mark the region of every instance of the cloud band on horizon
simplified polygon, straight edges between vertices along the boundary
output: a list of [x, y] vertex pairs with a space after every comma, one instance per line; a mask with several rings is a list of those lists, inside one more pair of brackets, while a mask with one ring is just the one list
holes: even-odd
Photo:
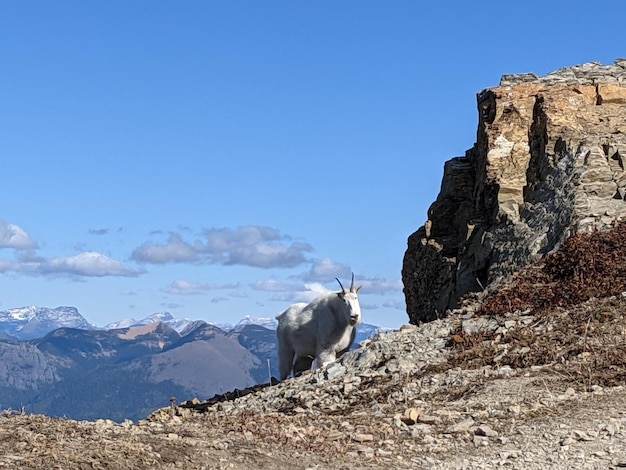
[[171, 234], [167, 242], [163, 244], [147, 242], [131, 252], [131, 259], [140, 263], [150, 264], [189, 263], [232, 265], [239, 265], [262, 268], [292, 268], [308, 262], [305, 253], [313, 251], [312, 245], [304, 242], [295, 242], [288, 236], [282, 234], [272, 227], [247, 225], [233, 229], [225, 228], [204, 230], [204, 239], [190, 243], [186, 241], [178, 234]]

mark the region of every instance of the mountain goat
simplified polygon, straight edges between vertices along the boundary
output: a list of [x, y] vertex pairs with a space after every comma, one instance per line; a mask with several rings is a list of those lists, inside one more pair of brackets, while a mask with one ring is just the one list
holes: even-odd
[[361, 323], [361, 311], [358, 298], [358, 293], [362, 286], [354, 289], [354, 274], [352, 274], [352, 282], [349, 290], [346, 290], [337, 278], [342, 292], [331, 292], [316, 298], [310, 304], [301, 303], [293, 304], [286, 310], [276, 317], [278, 321], [277, 331], [280, 379], [285, 380], [291, 372], [295, 375], [311, 368], [314, 358], [320, 366], [331, 362], [348, 350], [354, 340], [356, 333], [355, 327]]

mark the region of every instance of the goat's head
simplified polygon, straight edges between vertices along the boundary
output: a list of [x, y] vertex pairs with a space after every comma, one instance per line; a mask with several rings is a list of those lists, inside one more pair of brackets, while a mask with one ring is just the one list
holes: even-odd
[[362, 286], [355, 289], [354, 286], [354, 274], [352, 274], [352, 282], [349, 290], [346, 290], [337, 277], [336, 279], [340, 286], [342, 291], [337, 294], [342, 300], [344, 304], [344, 310], [346, 313], [348, 322], [351, 326], [355, 326], [361, 324], [361, 310], [358, 298], [358, 293]]

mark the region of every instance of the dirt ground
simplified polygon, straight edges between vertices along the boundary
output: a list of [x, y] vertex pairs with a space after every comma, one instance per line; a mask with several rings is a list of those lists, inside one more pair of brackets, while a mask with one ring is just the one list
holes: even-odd
[[[399, 422], [391, 416], [361, 409], [341, 414], [322, 414], [239, 413], [229, 418], [209, 412], [181, 418], [172, 411], [171, 419], [118, 424], [108, 421], [83, 422], [6, 412], [0, 416], [0, 468], [84, 468], [129, 469], [152, 468], [213, 469], [252, 469], [457, 468], [604, 468], [626, 468], [626, 390], [621, 386], [581, 391], [578, 381], [547, 368], [484, 378], [470, 372], [473, 385], [460, 393], [429, 397], [428, 416], [412, 425]], [[356, 434], [341, 433], [342, 429], [357, 430]], [[445, 373], [431, 376], [444, 381]]]

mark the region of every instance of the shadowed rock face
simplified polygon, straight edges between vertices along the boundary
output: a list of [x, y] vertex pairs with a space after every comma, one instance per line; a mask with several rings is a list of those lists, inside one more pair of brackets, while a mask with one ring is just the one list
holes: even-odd
[[507, 277], [535, 259], [543, 257], [574, 233], [608, 229], [626, 218], [626, 174], [624, 170], [626, 154], [626, 60], [619, 59], [611, 66], [592, 63], [566, 68], [542, 77], [529, 74], [503, 76], [499, 86], [477, 94], [479, 117], [477, 141], [464, 157], [453, 158], [445, 164], [441, 191], [429, 210], [427, 222], [409, 237], [402, 272], [408, 314], [411, 323], [433, 320], [458, 305], [462, 295], [480, 290]]

